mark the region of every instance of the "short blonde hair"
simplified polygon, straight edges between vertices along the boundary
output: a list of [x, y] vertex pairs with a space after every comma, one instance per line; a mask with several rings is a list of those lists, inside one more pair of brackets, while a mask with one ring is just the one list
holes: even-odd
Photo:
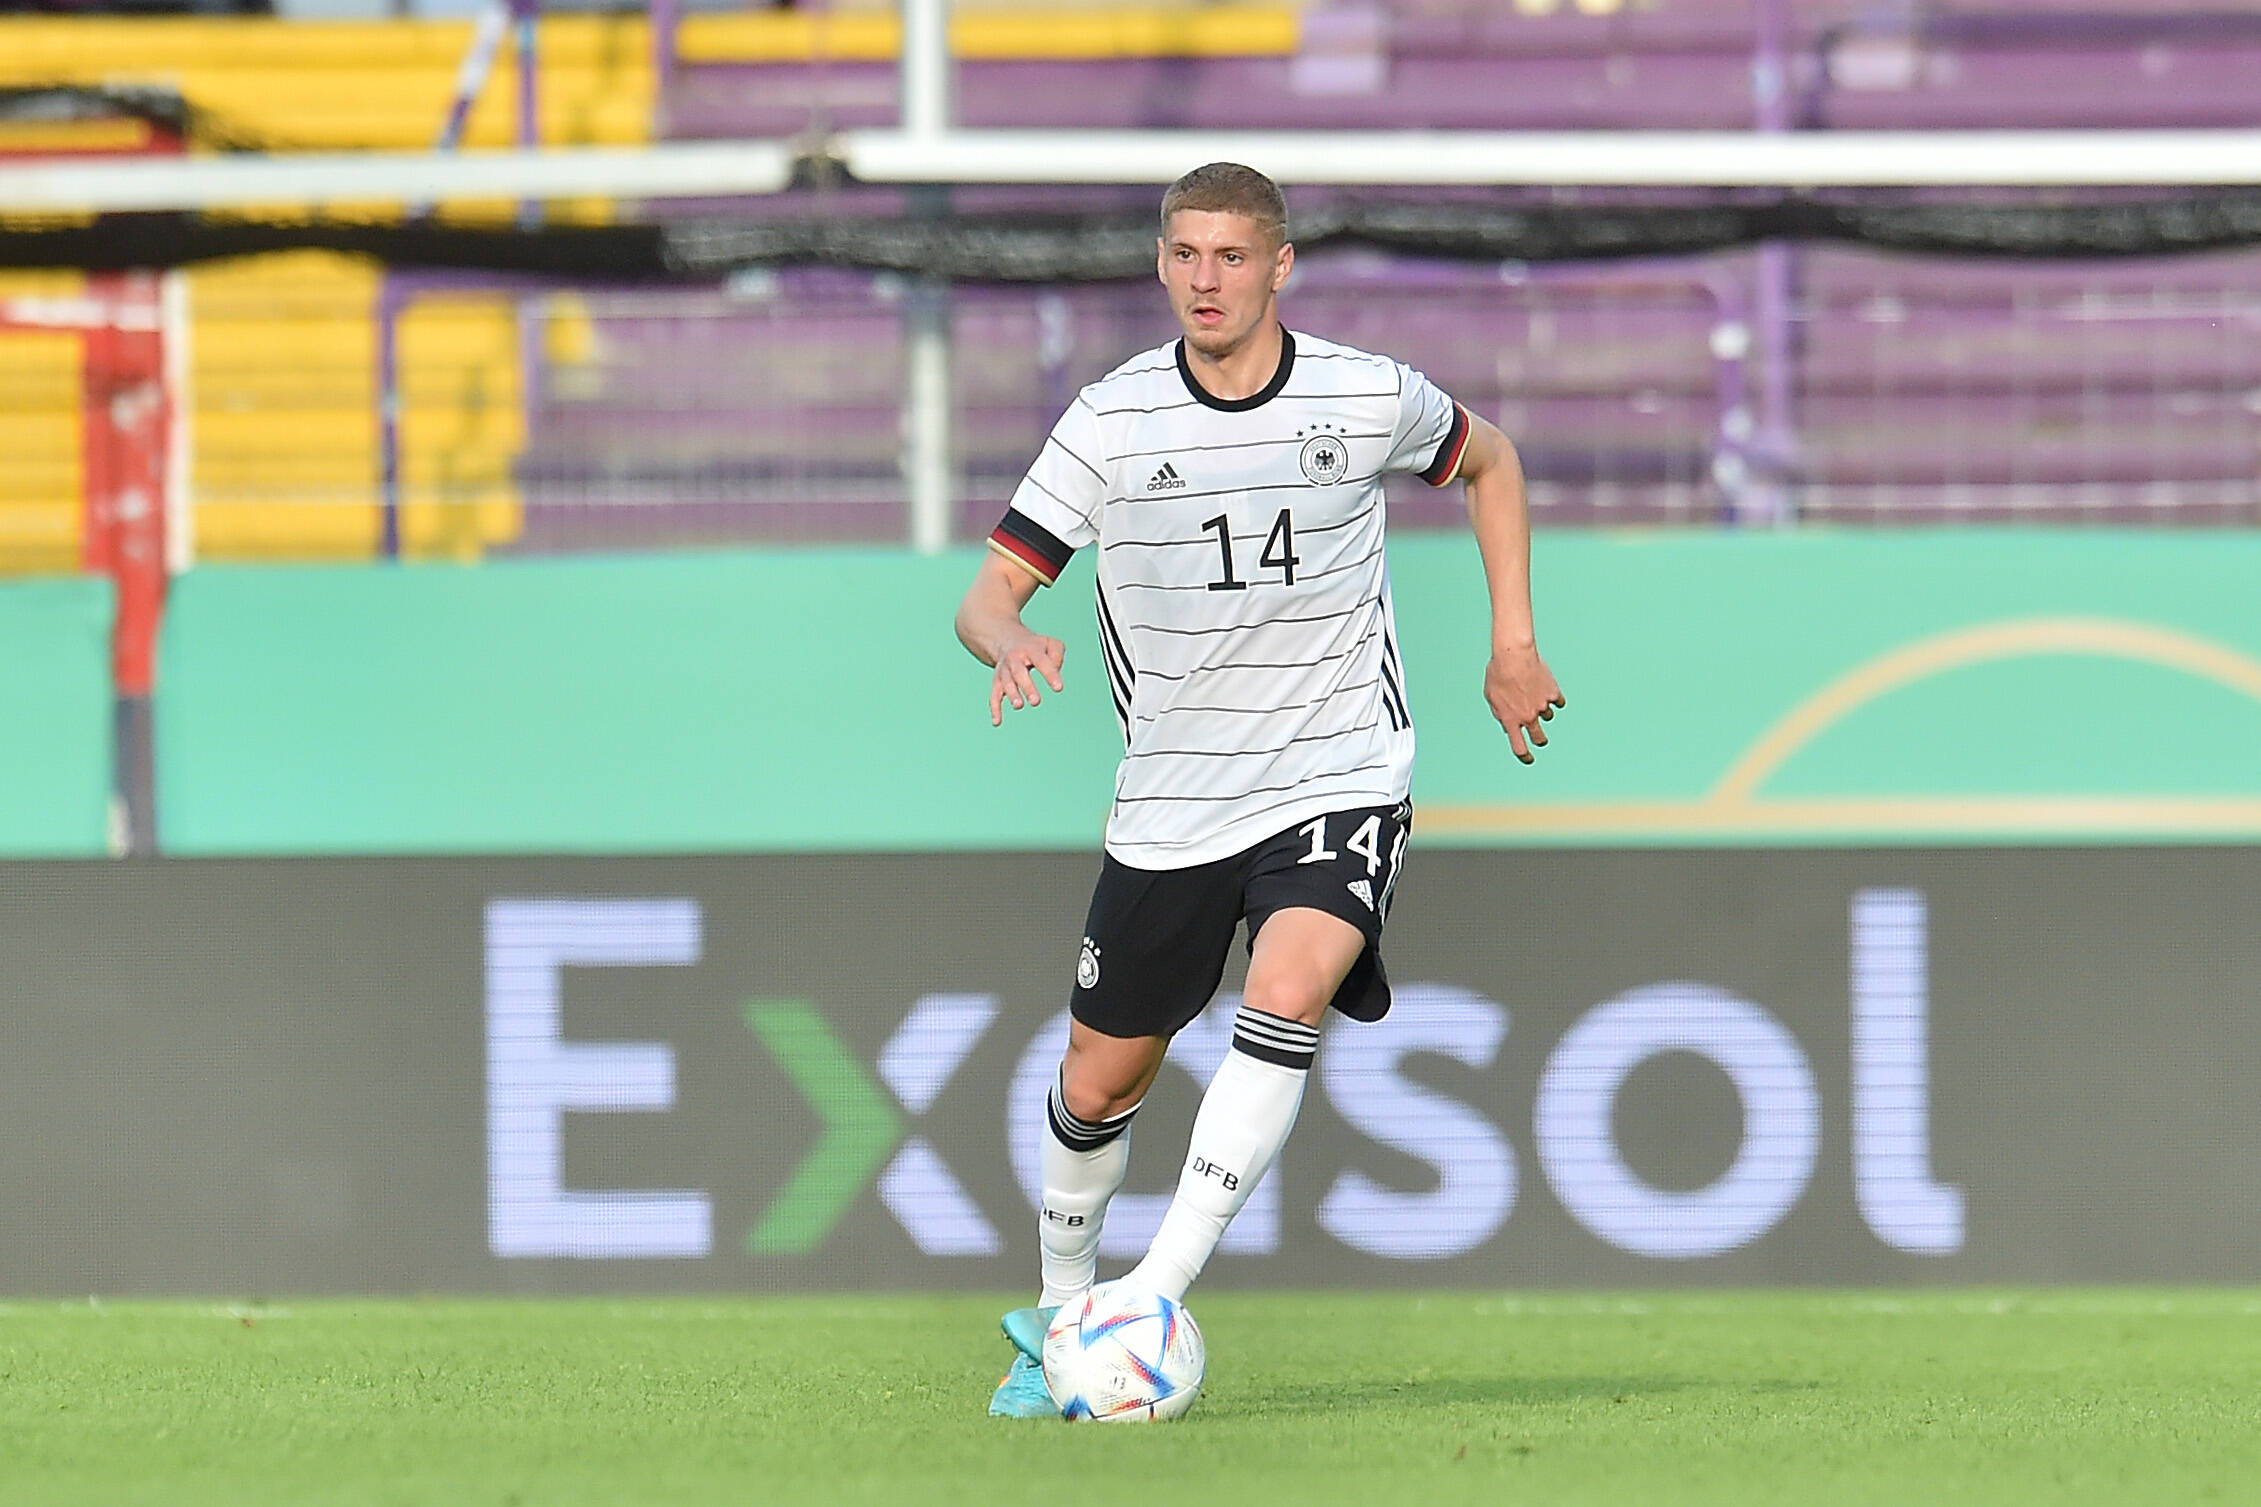
[[1252, 220], [1276, 248], [1286, 243], [1288, 232], [1287, 208], [1282, 192], [1272, 180], [1258, 171], [1236, 163], [1216, 162], [1193, 169], [1174, 182], [1164, 194], [1161, 206], [1162, 231], [1166, 237], [1171, 219], [1179, 211], [1234, 213]]

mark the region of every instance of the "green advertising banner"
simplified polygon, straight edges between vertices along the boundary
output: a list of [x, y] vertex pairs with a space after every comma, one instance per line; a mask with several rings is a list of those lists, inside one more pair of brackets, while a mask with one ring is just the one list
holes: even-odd
[[[1090, 850], [1098, 845], [1119, 747], [1094, 639], [1088, 558], [1030, 608], [1031, 621], [1068, 642], [1068, 691], [990, 728], [984, 671], [955, 643], [950, 619], [978, 555], [818, 550], [398, 568], [200, 569], [178, 582], [166, 628], [157, 747], [163, 848], [178, 855], [523, 852]], [[1440, 845], [1826, 845], [2252, 841], [2261, 837], [2261, 535], [1980, 529], [1882, 535], [1809, 530], [1780, 534], [1542, 534], [1534, 549], [1540, 641], [1570, 700], [1535, 768], [1518, 765], [1480, 699], [1488, 611], [1473, 542], [1459, 534], [1410, 535], [1391, 545], [1395, 602], [1421, 748], [1415, 791], [1421, 840]]]
[[[1405, 652], [1415, 671], [1422, 743], [1416, 790], [1424, 838], [1459, 843], [1970, 843], [2150, 840], [2247, 842], [2261, 835], [2261, 537], [2005, 531], [1544, 538], [1535, 565], [1542, 643], [1571, 700], [1541, 766], [1527, 771], [1502, 758], [1472, 696], [1485, 627], [1482, 606], [1424, 551], [1405, 563], [1398, 581]], [[1456, 678], [1442, 686], [1425, 664]]]
[[113, 587], [105, 577], [16, 580], [0, 586], [0, 855], [81, 857], [107, 854], [113, 710], [110, 668]]

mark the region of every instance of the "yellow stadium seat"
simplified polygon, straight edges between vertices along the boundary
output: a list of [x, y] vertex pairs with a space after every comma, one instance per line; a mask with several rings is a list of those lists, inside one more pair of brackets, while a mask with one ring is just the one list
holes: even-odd
[[[380, 438], [377, 398], [377, 273], [365, 264], [321, 254], [300, 254], [203, 269], [193, 274], [194, 473], [197, 554], [202, 560], [369, 558], [381, 547]], [[512, 467], [525, 442], [517, 315], [506, 295], [447, 293], [417, 299], [402, 313], [395, 336], [401, 407], [399, 443], [402, 548], [405, 554], [468, 558], [516, 536], [522, 524]]]

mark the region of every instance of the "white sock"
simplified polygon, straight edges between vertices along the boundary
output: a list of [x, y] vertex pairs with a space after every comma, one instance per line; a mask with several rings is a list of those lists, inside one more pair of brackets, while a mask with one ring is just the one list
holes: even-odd
[[1243, 1006], [1236, 1019], [1233, 1046], [1208, 1087], [1192, 1129], [1187, 1160], [1175, 1195], [1147, 1255], [1127, 1279], [1180, 1301], [1257, 1184], [1275, 1162], [1295, 1122], [1319, 1036], [1318, 1029]]
[[1079, 1300], [1094, 1283], [1101, 1230], [1107, 1204], [1126, 1178], [1129, 1153], [1128, 1130], [1137, 1105], [1106, 1121], [1083, 1121], [1067, 1111], [1057, 1082], [1047, 1102], [1047, 1128], [1041, 1146], [1042, 1206], [1038, 1216], [1042, 1286], [1039, 1306], [1051, 1306]]

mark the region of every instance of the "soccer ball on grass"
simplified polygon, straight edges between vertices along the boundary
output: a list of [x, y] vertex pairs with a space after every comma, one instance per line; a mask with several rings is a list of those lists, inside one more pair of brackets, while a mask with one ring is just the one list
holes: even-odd
[[1093, 1287], [1080, 1302], [1064, 1304], [1051, 1323], [1043, 1346], [1042, 1365], [1049, 1392], [1067, 1419], [1107, 1422], [1169, 1420], [1188, 1412], [1199, 1393], [1205, 1371], [1205, 1347], [1197, 1326], [1183, 1305], [1150, 1290], [1118, 1281]]

